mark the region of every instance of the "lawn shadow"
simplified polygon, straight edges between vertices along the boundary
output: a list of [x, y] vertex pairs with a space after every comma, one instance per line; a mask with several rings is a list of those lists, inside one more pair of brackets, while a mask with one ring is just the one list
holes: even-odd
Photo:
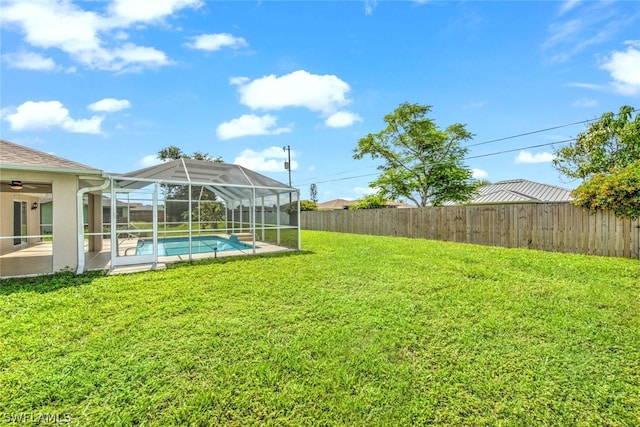
[[[96, 270], [77, 275], [71, 271], [67, 271], [50, 274], [34, 276], [0, 279], [0, 295], [8, 295], [23, 292], [45, 293], [52, 292], [65, 288], [82, 286], [87, 285], [97, 278], [103, 277], [107, 274], [107, 270]], [[269, 258], [284, 258], [288, 257], [310, 255], [315, 252], [305, 250], [292, 251], [262, 254], [243, 256], [235, 256], [215, 258], [210, 258], [192, 261], [183, 261], [170, 264], [166, 264], [168, 269], [181, 268], [187, 268], [194, 265], [225, 264], [233, 262], [249, 262], [260, 259]], [[149, 273], [147, 272], [139, 272], [134, 274]], [[160, 272], [163, 270], [158, 270], [155, 272]]]
[[0, 295], [8, 295], [21, 292], [25, 292], [46, 293], [56, 291], [64, 288], [82, 286], [90, 284], [96, 278], [102, 277], [107, 273], [103, 269], [96, 271], [91, 271], [78, 275], [70, 271], [59, 272], [50, 274], [26, 277], [10, 278], [0, 279]]
[[248, 262], [268, 258], [284, 258], [311, 255], [315, 253], [315, 252], [308, 250], [300, 250], [296, 251], [292, 251], [268, 253], [262, 254], [239, 256], [233, 256], [214, 258], [208, 258], [199, 260], [187, 261], [183, 261], [167, 264], [167, 269], [183, 268], [195, 265], [224, 264], [235, 262]]

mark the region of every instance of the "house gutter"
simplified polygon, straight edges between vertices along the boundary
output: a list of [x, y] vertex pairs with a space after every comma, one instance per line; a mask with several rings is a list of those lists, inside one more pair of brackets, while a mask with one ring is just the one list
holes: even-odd
[[77, 217], [78, 221], [77, 240], [77, 252], [78, 258], [76, 274], [83, 274], [85, 266], [84, 245], [84, 232], [83, 225], [84, 227], [83, 214], [83, 198], [86, 193], [94, 191], [100, 191], [109, 187], [111, 180], [107, 177], [103, 176], [104, 181], [102, 185], [79, 189], [77, 193]]

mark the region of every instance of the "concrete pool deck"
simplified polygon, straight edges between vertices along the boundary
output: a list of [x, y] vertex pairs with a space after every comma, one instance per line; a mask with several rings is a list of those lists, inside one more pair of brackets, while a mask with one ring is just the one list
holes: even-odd
[[[214, 258], [245, 256], [254, 255], [253, 249], [226, 251], [211, 253], [192, 254], [191, 258], [187, 255], [164, 256], [158, 257], [158, 264], [138, 264], [112, 267], [111, 263], [110, 240], [106, 238], [103, 243], [103, 249], [99, 252], [88, 252], [88, 243], [85, 241], [85, 270], [107, 270], [109, 274], [121, 274], [162, 269], [168, 264]], [[40, 242], [33, 245], [9, 252], [0, 254], [0, 278], [43, 275], [52, 273], [52, 242]], [[293, 249], [264, 242], [256, 241], [255, 255], [278, 252], [295, 251]], [[120, 247], [122, 254], [130, 247], [135, 248], [136, 241], [132, 240], [131, 242], [121, 242]]]

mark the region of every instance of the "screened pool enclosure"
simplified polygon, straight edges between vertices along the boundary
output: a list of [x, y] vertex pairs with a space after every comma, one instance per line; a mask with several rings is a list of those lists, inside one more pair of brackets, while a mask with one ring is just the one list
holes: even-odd
[[188, 159], [179, 159], [125, 174], [110, 176], [110, 191], [104, 193], [103, 203], [105, 215], [103, 233], [91, 233], [110, 237], [111, 265], [116, 266], [159, 262], [168, 256], [189, 261], [195, 257], [210, 257], [231, 254], [255, 254], [264, 251], [300, 249], [299, 214], [299, 192], [294, 188], [240, 166], [216, 162]]

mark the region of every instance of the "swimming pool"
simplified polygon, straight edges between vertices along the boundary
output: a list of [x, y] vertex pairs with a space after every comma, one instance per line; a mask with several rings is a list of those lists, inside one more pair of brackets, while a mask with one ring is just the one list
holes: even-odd
[[[197, 236], [192, 238], [191, 253], [194, 254], [220, 252], [227, 251], [252, 249], [252, 245], [247, 244], [218, 236]], [[164, 238], [158, 239], [158, 256], [189, 255], [189, 241], [188, 237], [176, 237], [174, 238]], [[153, 243], [152, 239], [142, 239], [137, 242], [136, 255], [147, 255], [152, 253], [153, 249]]]

